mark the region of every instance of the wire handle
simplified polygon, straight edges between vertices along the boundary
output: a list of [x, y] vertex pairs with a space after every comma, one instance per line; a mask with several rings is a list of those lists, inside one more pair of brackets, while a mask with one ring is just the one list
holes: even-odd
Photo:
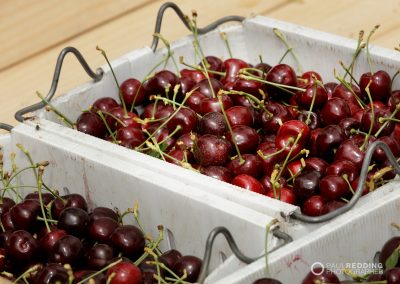
[[[232, 235], [228, 229], [224, 227], [220, 226], [213, 229], [208, 236], [206, 243], [205, 252], [203, 260], [203, 264], [197, 281], [197, 283], [203, 284], [207, 276], [210, 263], [213, 246], [216, 237], [220, 234], [224, 236], [228, 243], [230, 248], [235, 256], [244, 263], [249, 264], [265, 256], [265, 254], [257, 257], [249, 257], [244, 254], [238, 247]], [[273, 236], [283, 240], [285, 242], [280, 245], [275, 247], [271, 250], [265, 253], [270, 253], [285, 245], [293, 240], [291, 236], [279, 230], [279, 227], [277, 227], [272, 230]]]
[[360, 198], [362, 194], [363, 188], [368, 172], [368, 168], [374, 153], [377, 148], [381, 148], [384, 152], [389, 161], [394, 168], [398, 175], [400, 172], [400, 167], [396, 159], [387, 144], [381, 141], [374, 141], [367, 150], [364, 159], [362, 166], [359, 180], [357, 188], [355, 193], [348, 203], [344, 206], [324, 215], [313, 217], [304, 215], [300, 212], [295, 212], [291, 214], [291, 217], [304, 222], [311, 223], [319, 223], [327, 221], [332, 219], [346, 212], [352, 208], [357, 203]]
[[[155, 29], [155, 33], [160, 33], [164, 12], [169, 8], [173, 9], [177, 15], [188, 29], [190, 30], [190, 27], [188, 23], [185, 15], [179, 7], [175, 3], [171, 2], [165, 2], [160, 8], [157, 15]], [[198, 28], [198, 34], [204, 34], [216, 28], [220, 25], [227, 22], [234, 21], [241, 22], [246, 18], [241, 16], [227, 16], [222, 18], [221, 18], [203, 28]], [[153, 40], [151, 45], [151, 49], [155, 52], [158, 46], [159, 38], [153, 35]]]
[[11, 132], [11, 131], [13, 127], [14, 126], [5, 123], [1, 123], [0, 121], [0, 129], [3, 129], [7, 131]]
[[[60, 53], [58, 57], [50, 89], [46, 97], [46, 101], [51, 101], [57, 89], [59, 79], [63, 62], [66, 55], [69, 53], [73, 53], [83, 68], [90, 77], [96, 82], [100, 80], [103, 76], [103, 72], [100, 68], [97, 72], [92, 71], [88, 64], [80, 52], [76, 48], [72, 47], [65, 47]], [[35, 111], [46, 106], [42, 101], [33, 105], [29, 106], [17, 111], [15, 114], [15, 117], [19, 122], [23, 122], [25, 114], [31, 112]]]

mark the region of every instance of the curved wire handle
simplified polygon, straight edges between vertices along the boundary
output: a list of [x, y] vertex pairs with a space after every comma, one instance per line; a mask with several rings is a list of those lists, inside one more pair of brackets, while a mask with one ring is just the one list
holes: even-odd
[[396, 159], [387, 144], [381, 141], [374, 141], [370, 146], [366, 152], [362, 166], [358, 185], [355, 193], [349, 202], [344, 206], [324, 215], [315, 217], [307, 216], [299, 212], [294, 212], [291, 216], [296, 219], [302, 221], [309, 223], [319, 223], [327, 221], [333, 219], [339, 215], [344, 213], [351, 209], [357, 203], [360, 198], [362, 194], [363, 188], [364, 183], [365, 183], [368, 171], [368, 168], [374, 153], [377, 148], [382, 148], [389, 161], [399, 175], [400, 173], [400, 167]]
[[11, 131], [13, 127], [14, 126], [4, 123], [0, 123], [0, 129], [3, 129], [7, 131], [11, 132]]
[[[72, 47], [65, 47], [60, 53], [58, 57], [53, 77], [51, 87], [46, 97], [46, 101], [51, 101], [55, 93], [57, 88], [62, 66], [65, 56], [69, 53], [74, 54], [77, 59], [88, 75], [96, 82], [102, 79], [103, 73], [104, 72], [100, 69], [97, 73], [92, 70], [87, 63], [80, 52], [76, 48]], [[46, 106], [43, 102], [39, 102], [39, 103], [26, 107], [20, 110], [15, 113], [15, 118], [21, 123], [24, 119], [23, 115], [27, 113], [35, 111]]]
[[[190, 27], [188, 23], [184, 13], [182, 11], [175, 3], [171, 2], [165, 2], [160, 8], [157, 15], [155, 29], [155, 33], [160, 33], [164, 12], [169, 8], [173, 9], [177, 15], [188, 29], [190, 30]], [[204, 34], [216, 28], [220, 25], [227, 22], [234, 21], [242, 22], [246, 18], [241, 16], [227, 16], [222, 18], [221, 18], [203, 28], [198, 28], [198, 34]], [[151, 49], [155, 52], [158, 46], [159, 38], [153, 35], [153, 40], [151, 45]]]
[[[232, 235], [228, 229], [221, 226], [222, 227], [217, 227], [212, 230], [209, 235], [206, 242], [205, 252], [203, 260], [203, 264], [198, 278], [197, 283], [203, 284], [208, 273], [208, 269], [210, 264], [212, 250], [215, 239], [219, 234], [223, 235], [227, 241], [233, 253], [238, 259], [247, 264], [251, 263], [265, 256], [264, 254], [258, 257], [251, 258], [243, 254], [238, 247]], [[272, 230], [273, 236], [278, 238], [284, 240], [284, 243], [280, 245], [275, 247], [271, 250], [265, 253], [270, 253], [285, 245], [293, 240], [291, 236], [279, 230], [279, 227], [277, 227]]]

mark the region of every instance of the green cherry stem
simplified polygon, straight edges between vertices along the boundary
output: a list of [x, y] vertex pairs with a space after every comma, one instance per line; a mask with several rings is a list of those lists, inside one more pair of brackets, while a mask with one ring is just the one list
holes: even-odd
[[[180, 56], [179, 60], [181, 64], [185, 66], [194, 70], [195, 70], [199, 71], [204, 72], [204, 68], [199, 67], [194, 65], [192, 65], [184, 61], [184, 57], [182, 56]], [[209, 73], [221, 76], [225, 76], [226, 74], [227, 73], [208, 69], [207, 69], [207, 73]]]
[[50, 226], [49, 225], [47, 219], [46, 213], [44, 207], [42, 195], [43, 176], [44, 170], [44, 166], [39, 166], [38, 171], [38, 177], [37, 181], [38, 193], [41, 210], [41, 211], [43, 215], [44, 222], [47, 230], [47, 232], [51, 232]]
[[123, 259], [122, 258], [106, 266], [100, 270], [88, 276], [82, 280], [77, 283], [78, 284], [82, 284], [86, 283], [91, 279], [92, 279], [96, 276], [106, 271], [114, 266], [119, 263], [122, 262]]
[[292, 55], [295, 61], [297, 66], [297, 70], [299, 73], [303, 73], [302, 70], [302, 68], [299, 60], [296, 54], [293, 49], [289, 44], [285, 36], [279, 29], [275, 28], [274, 27], [273, 31], [276, 36], [280, 39], [287, 49], [286, 53], [287, 52], [290, 52]]
[[225, 32], [221, 32], [220, 34], [222, 39], [224, 42], [227, 48], [230, 58], [234, 57], [233, 56], [232, 53], [228, 39], [228, 37], [226, 33]]
[[372, 68], [371, 58], [369, 50], [369, 43], [372, 36], [379, 27], [379, 25], [376, 25], [371, 31], [368, 36], [366, 43], [366, 47], [367, 57], [368, 62], [371, 74], [373, 73]]
[[53, 105], [39, 92], [37, 90], [36, 94], [48, 108], [52, 111], [58, 116], [60, 120], [64, 122], [68, 127], [73, 128], [74, 128], [74, 124], [71, 120], [67, 118], [67, 116], [62, 113]]
[[372, 80], [370, 80], [365, 89], [366, 92], [370, 102], [371, 110], [371, 122], [369, 130], [366, 136], [365, 137], [364, 141], [360, 148], [361, 152], [365, 150], [368, 143], [368, 141], [372, 133], [374, 122], [375, 124], [375, 119], [374, 106], [372, 98], [370, 92], [369, 87], [372, 82]]
[[376, 137], [377, 138], [390, 121], [399, 122], [400, 122], [400, 120], [394, 118], [400, 109], [400, 103], [398, 104], [397, 104], [395, 109], [392, 114], [388, 118], [384, 118], [382, 117], [378, 118], [378, 122], [381, 123], [383, 123], [376, 133], [375, 133], [374, 137]]

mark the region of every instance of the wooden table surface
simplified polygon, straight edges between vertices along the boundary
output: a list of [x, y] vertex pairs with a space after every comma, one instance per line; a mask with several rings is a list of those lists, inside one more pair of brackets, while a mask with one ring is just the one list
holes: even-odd
[[[157, 10], [165, 1], [147, 0], [90, 0], [86, 1], [70, 0], [0, 0], [0, 121], [15, 125], [14, 114], [16, 110], [38, 101], [35, 92], [39, 91], [46, 94], [49, 89], [57, 57], [62, 48], [70, 45], [79, 49], [87, 60], [90, 66], [95, 69], [105, 63], [103, 58], [95, 48], [97, 44], [107, 51], [110, 58], [114, 59], [134, 49], [151, 44]], [[371, 43], [389, 48], [400, 45], [400, 0], [339, 0], [331, 1], [309, 0], [298, 1], [290, 0], [212, 0], [193, 1], [175, 0], [183, 11], [189, 15], [194, 8], [199, 14], [198, 22], [200, 27], [226, 15], [250, 16], [255, 14], [262, 15], [349, 37], [356, 38], [360, 30], [370, 31], [375, 24], [380, 24], [380, 28], [373, 38]], [[57, 95], [65, 92], [89, 79], [75, 59], [69, 56], [65, 59]], [[162, 34], [171, 41], [189, 33], [171, 11], [167, 11], [163, 25]]]

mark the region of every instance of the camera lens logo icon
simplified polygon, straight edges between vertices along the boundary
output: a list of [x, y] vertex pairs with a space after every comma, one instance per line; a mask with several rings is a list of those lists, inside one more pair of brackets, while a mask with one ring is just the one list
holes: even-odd
[[317, 276], [322, 275], [320, 274], [324, 273], [325, 268], [323, 264], [320, 262], [316, 262], [311, 265], [311, 273]]

